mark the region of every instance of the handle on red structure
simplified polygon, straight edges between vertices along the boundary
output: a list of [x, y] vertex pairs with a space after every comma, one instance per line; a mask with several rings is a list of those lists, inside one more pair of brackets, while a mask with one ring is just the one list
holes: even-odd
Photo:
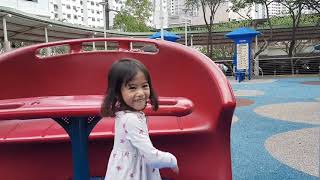
[[159, 41], [151, 39], [137, 38], [138, 39], [132, 38], [90, 38], [86, 39], [80, 39], [61, 41], [53, 42], [42, 44], [32, 46], [34, 47], [33, 51], [35, 52], [39, 49], [43, 48], [47, 48], [57, 46], [66, 45], [70, 47], [70, 52], [73, 53], [77, 53], [82, 52], [82, 44], [84, 43], [97, 42], [117, 42], [119, 45], [119, 51], [129, 51], [131, 50], [131, 46], [130, 44], [135, 42], [144, 43], [151, 43], [157, 45], [155, 46], [159, 46]]
[[184, 98], [178, 97], [172, 98], [174, 97], [167, 98], [163, 97], [159, 99], [159, 108], [157, 111], [153, 111], [150, 104], [149, 104], [145, 110], [145, 112], [147, 115], [156, 116], [175, 116], [180, 117], [185, 116], [193, 112], [194, 105], [191, 100]]
[[[0, 120], [19, 119], [27, 119], [42, 118], [55, 117], [53, 118], [62, 117], [87, 116], [96, 116], [100, 114], [100, 108], [103, 96], [99, 95], [83, 95], [81, 96], [55, 96], [14, 99], [0, 100]], [[178, 117], [185, 116], [191, 113], [193, 110], [194, 105], [192, 101], [186, 98], [180, 97], [160, 97], [159, 100], [159, 108], [157, 111], [153, 111], [150, 104], [147, 105], [145, 112], [147, 115], [156, 116], [176, 116]]]

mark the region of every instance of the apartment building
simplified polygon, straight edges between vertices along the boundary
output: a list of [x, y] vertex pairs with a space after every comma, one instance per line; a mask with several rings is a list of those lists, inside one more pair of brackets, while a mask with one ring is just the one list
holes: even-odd
[[[162, 14], [160, 9], [161, 7], [161, 0], [153, 0], [154, 7], [153, 12], [154, 21], [153, 19], [155, 29], [156, 28], [160, 28], [160, 18], [163, 17], [164, 23], [164, 28], [169, 27], [173, 27], [182, 26], [186, 23], [190, 25], [196, 25], [205, 24], [205, 22], [203, 16], [203, 12], [201, 7], [190, 9], [188, 9], [185, 5], [186, 0], [162, 0]], [[224, 15], [227, 13], [228, 6], [229, 8], [228, 3], [224, 2], [220, 5], [220, 6], [218, 10], [215, 15], [214, 22], [215, 23], [228, 21], [228, 16]], [[210, 12], [208, 7], [207, 6], [206, 13], [206, 17], [208, 20], [210, 16]]]
[[0, 0], [0, 6], [8, 7], [11, 8], [28, 13], [33, 14], [44, 17], [50, 17], [49, 6], [49, 0]]
[[[169, 0], [162, 0], [162, 3], [161, 0], [153, 0], [152, 3], [153, 9], [152, 22], [151, 26], [152, 26], [157, 29], [160, 29], [161, 27], [161, 22], [162, 24], [163, 22], [163, 27], [166, 28], [168, 27], [168, 10], [167, 1]], [[161, 21], [162, 19], [162, 22]]]
[[[241, 20], [249, 17], [253, 19], [263, 19], [267, 18], [267, 11], [265, 6], [264, 5], [255, 3], [250, 7], [243, 9], [238, 13], [237, 13], [230, 11], [229, 14], [229, 18], [231, 21], [234, 20]], [[288, 10], [285, 6], [280, 3], [275, 2], [271, 2], [268, 6], [269, 16], [272, 17], [276, 16], [276, 17], [289, 15], [288, 14]], [[303, 9], [303, 14], [306, 14], [315, 13], [314, 11], [306, 9]], [[233, 6], [232, 5], [231, 1], [230, 3], [229, 1], [229, 7]]]
[[[60, 21], [77, 25], [82, 25], [94, 28], [104, 27], [104, 19], [103, 6], [101, 2], [105, 2], [105, 0], [13, 0], [0, 0], [0, 6], [8, 7], [16, 9], [24, 12], [41, 16]], [[117, 12], [115, 11], [119, 11], [124, 4], [125, 0], [108, 0], [109, 7], [111, 10], [109, 13], [109, 26], [112, 27], [114, 18]]]
[[102, 27], [104, 26], [104, 19], [103, 6], [99, 3], [103, 1], [104, 0], [50, 0], [49, 8], [50, 10], [50, 18], [56, 20], [70, 23], [72, 24], [88, 26], [93, 28]]

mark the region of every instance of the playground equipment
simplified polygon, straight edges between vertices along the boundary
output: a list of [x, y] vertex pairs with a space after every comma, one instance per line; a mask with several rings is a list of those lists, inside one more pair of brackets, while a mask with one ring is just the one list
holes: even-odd
[[[168, 170], [161, 170], [162, 177], [171, 180], [210, 180], [215, 179], [228, 180], [232, 179], [230, 148], [230, 127], [235, 105], [235, 98], [226, 77], [212, 61], [200, 53], [187, 47], [175, 43], [159, 40], [124, 38], [114, 38], [106, 39], [81, 39], [33, 45], [0, 55], [0, 83], [1, 87], [0, 100], [0, 168], [1, 179], [8, 179], [12, 180], [25, 179], [39, 180], [64, 179], [87, 180], [94, 176], [104, 177], [108, 158], [113, 145], [113, 118], [101, 118], [99, 114], [101, 101], [107, 85], [106, 78], [108, 70], [113, 62], [121, 58], [136, 58], [143, 62], [150, 71], [154, 85], [160, 100], [160, 106], [158, 112], [153, 112], [149, 105], [145, 111], [148, 116], [150, 135], [155, 146], [162, 150], [171, 152], [177, 156], [181, 173], [177, 175]], [[136, 50], [146, 45], [153, 46], [158, 50], [150, 52]], [[106, 40], [109, 49], [93, 50], [103, 46]]]

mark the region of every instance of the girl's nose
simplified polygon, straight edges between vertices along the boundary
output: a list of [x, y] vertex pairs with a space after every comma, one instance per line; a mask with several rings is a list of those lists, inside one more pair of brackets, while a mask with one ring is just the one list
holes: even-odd
[[142, 97], [145, 95], [143, 89], [140, 89], [140, 87], [137, 91], [137, 96]]

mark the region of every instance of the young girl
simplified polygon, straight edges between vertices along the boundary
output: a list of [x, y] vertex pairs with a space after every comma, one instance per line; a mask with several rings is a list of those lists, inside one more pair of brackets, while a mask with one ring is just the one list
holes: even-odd
[[103, 116], [108, 116], [115, 117], [115, 130], [114, 145], [109, 160], [105, 180], [161, 180], [159, 169], [167, 167], [178, 173], [178, 169], [177, 160], [175, 156], [167, 152], [160, 151], [153, 146], [148, 134], [147, 121], [145, 115], [142, 111], [145, 109], [148, 100], [149, 100], [154, 111], [158, 109], [158, 102], [156, 94], [153, 89], [149, 73], [145, 66], [139, 61], [132, 59], [121, 59], [112, 65], [108, 75], [108, 87], [105, 98], [102, 105], [101, 110]]

